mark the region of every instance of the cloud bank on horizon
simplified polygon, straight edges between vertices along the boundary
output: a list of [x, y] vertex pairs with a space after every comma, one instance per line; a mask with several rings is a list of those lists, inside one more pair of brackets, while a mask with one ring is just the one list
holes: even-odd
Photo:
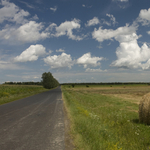
[[[149, 40], [150, 32], [150, 9], [146, 3], [148, 1], [139, 2], [138, 6], [136, 6], [136, 0], [131, 1], [129, 0], [109, 0], [102, 5], [102, 1], [97, 0], [94, 2], [90, 1], [85, 3], [81, 2], [59, 0], [56, 2], [38, 1], [34, 0], [31, 4], [31, 1], [11, 0], [0, 0], [0, 42], [1, 46], [0, 51], [0, 72], [3, 77], [0, 82], [20, 80], [18, 81], [31, 80], [40, 80], [40, 75], [44, 72], [51, 71], [60, 82], [104, 82], [135, 81], [148, 81], [148, 76], [150, 69], [150, 44]], [[139, 77], [135, 78], [131, 78], [131, 72]], [[25, 78], [24, 74], [25, 74], [29, 77]], [[65, 74], [68, 73], [68, 78]]]

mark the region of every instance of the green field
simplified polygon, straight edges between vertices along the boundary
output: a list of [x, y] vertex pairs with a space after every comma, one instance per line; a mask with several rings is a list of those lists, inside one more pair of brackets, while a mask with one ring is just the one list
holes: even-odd
[[64, 103], [68, 113], [68, 115], [71, 121], [71, 129], [70, 133], [73, 138], [76, 149], [83, 150], [150, 150], [150, 126], [139, 123], [138, 110], [139, 102], [144, 94], [150, 92], [150, 86], [146, 85], [116, 85], [112, 86], [108, 85], [104, 86], [89, 86], [89, 87], [78, 85], [73, 88], [67, 84], [62, 87]]
[[0, 105], [6, 103], [16, 100], [30, 96], [44, 91], [46, 91], [48, 90], [42, 87], [43, 86], [29, 85], [0, 85]]

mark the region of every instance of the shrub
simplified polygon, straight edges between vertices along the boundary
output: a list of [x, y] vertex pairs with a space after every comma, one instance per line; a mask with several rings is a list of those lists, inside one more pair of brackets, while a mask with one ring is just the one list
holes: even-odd
[[140, 100], [139, 109], [139, 121], [142, 123], [146, 123], [144, 124], [150, 125], [150, 93], [147, 94], [143, 96], [141, 102]]
[[86, 87], [89, 87], [89, 85], [86, 85]]

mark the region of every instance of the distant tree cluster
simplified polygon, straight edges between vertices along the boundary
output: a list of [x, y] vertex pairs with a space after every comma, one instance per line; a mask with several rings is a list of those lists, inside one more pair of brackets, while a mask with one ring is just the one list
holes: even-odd
[[49, 89], [57, 87], [59, 84], [59, 83], [53, 76], [50, 72], [46, 73], [46, 72], [42, 74], [42, 83], [43, 87]]
[[40, 82], [34, 82], [30, 81], [32, 82], [5, 82], [5, 84], [12, 85], [42, 85], [42, 83]]

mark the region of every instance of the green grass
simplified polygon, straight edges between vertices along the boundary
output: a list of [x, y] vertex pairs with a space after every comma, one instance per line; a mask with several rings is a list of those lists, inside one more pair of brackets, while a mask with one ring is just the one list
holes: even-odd
[[[69, 113], [71, 120], [72, 125], [71, 126], [71, 133], [73, 137], [76, 149], [83, 150], [146, 150], [150, 149], [150, 127], [139, 123], [138, 116], [138, 104], [133, 103], [124, 99], [119, 98], [108, 95], [101, 95], [99, 92], [95, 93], [89, 91], [85, 93], [85, 90], [78, 89], [68, 88], [68, 86], [62, 86], [64, 101]], [[140, 87], [136, 89], [139, 90]]]
[[30, 96], [44, 91], [47, 91], [47, 89], [46, 89], [41, 86], [23, 85], [0, 85], [0, 105], [3, 104], [16, 100]]

